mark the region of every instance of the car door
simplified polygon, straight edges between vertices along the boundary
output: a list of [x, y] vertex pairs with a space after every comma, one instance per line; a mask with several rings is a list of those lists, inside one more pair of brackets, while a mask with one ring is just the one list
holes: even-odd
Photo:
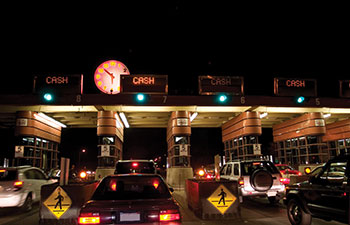
[[46, 184], [48, 184], [48, 181], [44, 173], [37, 169], [33, 169], [34, 177], [34, 181], [35, 179], [34, 183], [36, 184], [34, 184], [36, 192], [38, 199], [40, 199], [41, 193], [41, 187]]
[[347, 195], [345, 191], [346, 181], [344, 178], [347, 165], [347, 163], [344, 159], [344, 161], [332, 161], [327, 164], [325, 168], [320, 174], [315, 177], [311, 179], [311, 183], [304, 196], [309, 208], [312, 213], [320, 216], [324, 216], [324, 215], [337, 218], [343, 217], [346, 218], [348, 205]]
[[24, 183], [25, 187], [28, 191], [32, 193], [32, 198], [34, 201], [37, 197], [37, 193], [35, 183], [35, 175], [33, 171], [33, 169], [29, 169], [23, 172], [24, 178]]
[[335, 161], [330, 163], [327, 169], [326, 179], [326, 183], [325, 187], [321, 193], [321, 199], [320, 204], [326, 212], [331, 213], [333, 218], [343, 217], [346, 218], [348, 206], [348, 198], [345, 189], [346, 185], [347, 187], [347, 182], [346, 178], [345, 173], [347, 169], [347, 163], [344, 159], [339, 161]]

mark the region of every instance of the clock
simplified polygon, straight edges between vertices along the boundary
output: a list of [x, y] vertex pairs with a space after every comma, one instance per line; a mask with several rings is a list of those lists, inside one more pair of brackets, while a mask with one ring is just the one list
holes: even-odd
[[100, 91], [107, 94], [116, 94], [120, 93], [120, 76], [121, 74], [126, 75], [130, 74], [128, 69], [122, 62], [114, 60], [110, 60], [104, 62], [98, 66], [94, 74], [94, 80], [95, 84]]

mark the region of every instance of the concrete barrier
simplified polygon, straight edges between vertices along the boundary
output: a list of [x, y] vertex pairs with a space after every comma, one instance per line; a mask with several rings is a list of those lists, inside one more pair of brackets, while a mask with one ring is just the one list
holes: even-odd
[[186, 191], [188, 207], [190, 209], [194, 212], [195, 215], [202, 219], [224, 219], [241, 218], [239, 201], [238, 194], [238, 186], [237, 182], [233, 181], [229, 181], [223, 180], [219, 181], [198, 179], [186, 179]]
[[[78, 183], [60, 186], [59, 187], [59, 183], [56, 183], [42, 186], [41, 191], [41, 196], [39, 214], [39, 225], [51, 225], [78, 224], [77, 219], [79, 215], [81, 206], [90, 199], [93, 193], [97, 186], [98, 182], [93, 182], [91, 183]], [[57, 218], [53, 212], [47, 206], [48, 199], [58, 199], [55, 201], [59, 201], [59, 198], [53, 198], [52, 195], [56, 192], [58, 187], [61, 192], [63, 192], [69, 196], [69, 198], [63, 199], [63, 202], [70, 198], [71, 202], [69, 208], [61, 215]]]

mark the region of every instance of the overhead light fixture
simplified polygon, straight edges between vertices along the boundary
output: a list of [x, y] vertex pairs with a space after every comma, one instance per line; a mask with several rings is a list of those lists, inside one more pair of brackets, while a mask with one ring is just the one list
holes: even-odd
[[260, 114], [260, 119], [261, 119], [267, 116], [269, 114], [266, 112]]
[[331, 115], [331, 113], [326, 113], [328, 114], [324, 114], [324, 118], [329, 118]]
[[115, 112], [116, 124], [117, 128], [124, 128], [123, 124], [118, 114], [116, 113]]
[[64, 124], [48, 116], [43, 113], [39, 112], [41, 113], [34, 114], [34, 117], [42, 122], [46, 123], [52, 126], [56, 126], [56, 127], [58, 126], [64, 128], [68, 127]]
[[197, 117], [198, 113], [199, 112], [195, 112], [190, 116], [190, 120], [191, 122]]
[[130, 127], [126, 117], [124, 113], [122, 112], [120, 112], [119, 115], [122, 120], [122, 122], [123, 122], [125, 127], [128, 128]]

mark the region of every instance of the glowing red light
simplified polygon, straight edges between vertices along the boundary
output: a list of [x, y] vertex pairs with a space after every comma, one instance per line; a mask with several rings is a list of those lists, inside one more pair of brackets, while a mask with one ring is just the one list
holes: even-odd
[[134, 167], [138, 167], [139, 164], [137, 162], [133, 162], [132, 165]]

